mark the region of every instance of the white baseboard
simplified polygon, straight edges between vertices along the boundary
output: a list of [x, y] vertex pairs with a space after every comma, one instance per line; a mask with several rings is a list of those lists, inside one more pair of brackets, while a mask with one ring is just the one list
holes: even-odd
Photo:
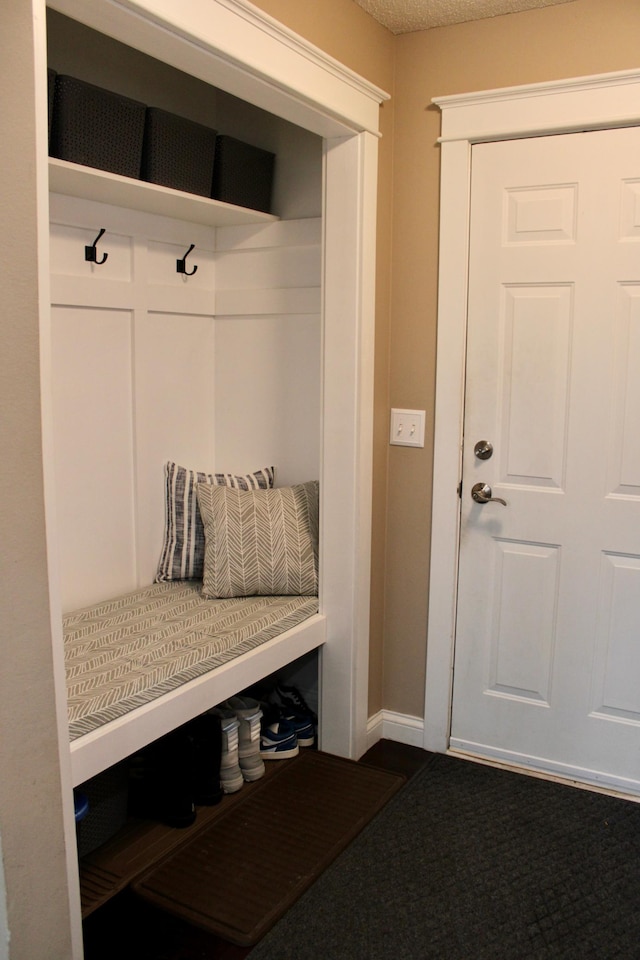
[[400, 714], [392, 711], [382, 710], [368, 719], [367, 728], [367, 748], [371, 747], [381, 739], [387, 739], [392, 741], [422, 748], [424, 739], [424, 719]]

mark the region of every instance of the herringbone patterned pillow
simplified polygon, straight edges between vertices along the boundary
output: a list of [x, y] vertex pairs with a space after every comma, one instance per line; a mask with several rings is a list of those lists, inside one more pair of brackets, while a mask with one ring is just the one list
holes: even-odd
[[203, 576], [203, 595], [213, 598], [262, 595], [289, 595], [316, 596], [318, 591], [319, 484], [316, 480], [306, 483], [274, 489], [246, 491], [198, 483], [197, 493], [205, 536], [205, 554]]

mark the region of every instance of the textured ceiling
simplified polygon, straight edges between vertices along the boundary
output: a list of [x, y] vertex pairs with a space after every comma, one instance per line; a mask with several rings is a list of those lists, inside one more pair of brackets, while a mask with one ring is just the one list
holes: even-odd
[[573, 0], [355, 0], [359, 5], [375, 19], [395, 34], [402, 34], [435, 27], [475, 20], [537, 8], [571, 2]]

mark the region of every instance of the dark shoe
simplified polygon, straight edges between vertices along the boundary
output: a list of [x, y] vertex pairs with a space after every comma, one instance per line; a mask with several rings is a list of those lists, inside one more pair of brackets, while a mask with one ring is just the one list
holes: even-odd
[[318, 717], [311, 709], [298, 689], [294, 686], [277, 683], [272, 690], [269, 696], [269, 701], [274, 704], [281, 707], [309, 717], [312, 723], [317, 726]]
[[220, 802], [223, 796], [220, 777], [222, 748], [222, 732], [220, 718], [210, 713], [206, 713], [197, 717], [185, 727], [193, 742], [193, 798], [196, 805], [212, 806]]
[[129, 808], [131, 814], [141, 818], [159, 820], [169, 826], [183, 828], [190, 826], [196, 819], [193, 784], [194, 774], [194, 747], [193, 740], [182, 726], [149, 745], [133, 758], [130, 769]]

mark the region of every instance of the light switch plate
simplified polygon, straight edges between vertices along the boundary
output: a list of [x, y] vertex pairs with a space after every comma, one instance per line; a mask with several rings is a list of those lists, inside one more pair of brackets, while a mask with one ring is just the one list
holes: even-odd
[[397, 445], [424, 447], [425, 419], [425, 410], [394, 409], [391, 412], [390, 444]]

